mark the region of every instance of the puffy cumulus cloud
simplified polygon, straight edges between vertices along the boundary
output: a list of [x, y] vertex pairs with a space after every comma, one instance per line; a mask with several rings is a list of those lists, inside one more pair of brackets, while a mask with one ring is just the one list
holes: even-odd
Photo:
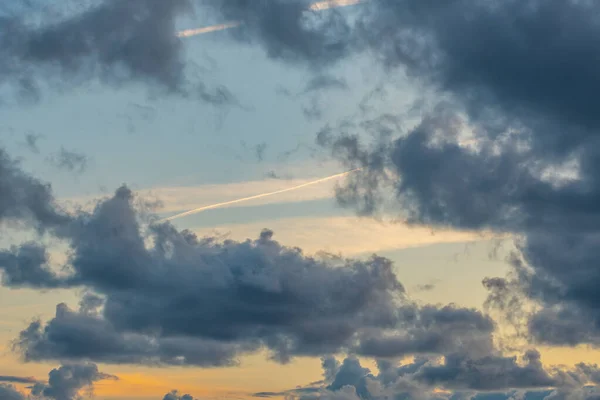
[[498, 355], [490, 355], [474, 358], [458, 353], [447, 354], [442, 360], [435, 357], [419, 357], [410, 362], [402, 364], [391, 360], [377, 360], [378, 374], [373, 374], [370, 369], [362, 366], [359, 359], [350, 357], [340, 362], [333, 358], [323, 358], [322, 362], [324, 381], [316, 386], [302, 387], [279, 393], [267, 392], [255, 393], [257, 397], [285, 396], [300, 399], [358, 399], [371, 400], [392, 398], [405, 399], [524, 399], [567, 398], [592, 399], [600, 393], [596, 387], [598, 370], [597, 366], [580, 364], [572, 369], [554, 367], [546, 369], [542, 366], [539, 353], [530, 349], [520, 359]]
[[4, 267], [7, 285], [47, 288], [51, 287], [82, 286], [98, 294], [85, 296], [78, 310], [70, 310], [64, 303], [58, 306], [55, 318], [45, 324], [37, 320], [21, 332], [17, 345], [27, 360], [70, 359], [86, 359], [105, 362], [211, 366], [234, 365], [237, 355], [267, 347], [277, 361], [286, 362], [295, 355], [318, 355], [348, 350], [367, 355], [399, 355], [434, 352], [455, 348], [462, 341], [470, 341], [474, 350], [489, 348], [494, 325], [488, 317], [475, 310], [452, 307], [417, 306], [411, 302], [394, 274], [389, 260], [375, 256], [364, 261], [346, 260], [331, 256], [320, 258], [306, 257], [300, 249], [285, 247], [273, 240], [273, 232], [265, 229], [256, 240], [220, 242], [212, 238], [199, 239], [187, 231], [179, 232], [168, 224], [141, 226], [132, 203], [133, 194], [123, 186], [110, 198], [100, 203], [93, 212], [83, 214], [59, 230], [64, 235], [68, 233], [71, 246], [69, 265], [70, 275], [60, 277], [50, 276], [46, 282], [30, 271], [48, 271], [44, 266], [32, 267], [29, 259], [20, 267], [17, 256], [10, 269]]
[[356, 354], [377, 357], [400, 357], [417, 354], [426, 354], [431, 353], [440, 354], [465, 348], [472, 354], [488, 354], [493, 351], [492, 334], [495, 328], [493, 321], [487, 316], [474, 309], [460, 308], [453, 306], [436, 306], [426, 305], [419, 307], [411, 306], [398, 308], [398, 322], [392, 329], [373, 331], [369, 331], [361, 335], [360, 342], [355, 349]]
[[0, 194], [0, 222], [34, 228], [41, 232], [67, 223], [70, 219], [68, 215], [60, 210], [52, 193], [50, 185], [44, 183], [24, 172], [17, 161], [10, 157], [4, 149], [0, 149]]
[[18, 383], [34, 384], [28, 388], [29, 395], [17, 389], [13, 385], [0, 384], [0, 399], [5, 400], [76, 400], [81, 399], [80, 394], [82, 390], [87, 389], [88, 394], [92, 392], [94, 383], [103, 380], [114, 380], [119, 379], [115, 376], [100, 372], [95, 364], [89, 363], [83, 364], [66, 364], [50, 371], [47, 383], [43, 383], [32, 378], [6, 377], [6, 381]]
[[598, 200], [600, 191], [598, 142], [599, 122], [593, 99], [600, 86], [596, 40], [600, 29], [596, 14], [600, 9], [597, 3], [586, 1], [481, 1], [476, 3], [459, 0], [447, 2], [381, 0], [368, 3], [356, 23], [357, 35], [392, 69], [397, 67], [407, 71], [409, 76], [435, 91], [442, 100], [423, 112], [425, 116], [411, 129], [390, 131], [379, 127], [370, 127], [381, 139], [370, 145], [360, 140], [360, 132], [347, 127], [325, 130], [319, 136], [320, 143], [334, 149], [334, 154], [354, 167], [366, 167], [363, 173], [352, 177], [338, 192], [339, 202], [369, 215], [386, 210], [388, 188], [393, 189], [395, 210], [399, 209], [410, 222], [466, 229], [488, 229], [519, 235], [519, 254], [513, 258], [515, 281], [502, 293], [533, 302], [539, 306], [527, 317], [530, 337], [544, 343], [573, 345], [581, 343], [597, 344], [600, 336], [600, 300], [595, 289], [600, 279], [598, 274], [600, 219]]
[[101, 380], [112, 379], [118, 379], [117, 377], [99, 372], [98, 367], [94, 364], [89, 363], [87, 364], [68, 364], [52, 370], [49, 374], [48, 384], [37, 383], [31, 390], [32, 395], [37, 396], [41, 396], [46, 399], [65, 400], [73, 400], [77, 398], [80, 390], [87, 387], [91, 389], [94, 383]]
[[[296, 355], [316, 356], [344, 351], [370, 356], [398, 356], [452, 351], [468, 343], [472, 353], [490, 351], [494, 323], [479, 311], [451, 306], [420, 306], [411, 301], [392, 269], [391, 260], [375, 256], [365, 260], [345, 259], [336, 256], [308, 257], [300, 249], [286, 247], [273, 240], [273, 232], [265, 228], [256, 240], [222, 241], [209, 237], [200, 239], [188, 231], [177, 231], [172, 225], [155, 223], [153, 218], [148, 222], [137, 208], [133, 193], [126, 187], [119, 188], [113, 196], [102, 201], [91, 211], [80, 211], [64, 217], [56, 211], [50, 189], [31, 177], [25, 183], [46, 189], [38, 200], [48, 202], [39, 208], [62, 217], [55, 220], [38, 213], [14, 214], [31, 221], [39, 230], [65, 242], [69, 246], [68, 261], [60, 273], [51, 263], [46, 250], [40, 243], [25, 243], [0, 253], [0, 269], [4, 286], [46, 289], [75, 287], [87, 289], [77, 311], [59, 303], [54, 318], [46, 322], [36, 320], [20, 333], [14, 344], [27, 361], [60, 360], [162, 365], [222, 366], [235, 364], [238, 355], [267, 348], [278, 362], [286, 362]], [[8, 192], [19, 191], [25, 175], [14, 173], [19, 179], [7, 180]], [[10, 204], [18, 209], [22, 204]]]
[[179, 392], [174, 390], [167, 394], [163, 397], [163, 400], [194, 400], [194, 399], [191, 395], [187, 394], [180, 395]]
[[7, 400], [26, 400], [26, 398], [24, 394], [17, 390], [14, 386], [6, 384], [0, 384], [0, 398]]

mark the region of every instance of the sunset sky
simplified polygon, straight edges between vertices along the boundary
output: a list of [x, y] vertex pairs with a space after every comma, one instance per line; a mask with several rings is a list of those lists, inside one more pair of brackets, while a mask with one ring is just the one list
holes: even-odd
[[[600, 89], [600, 4], [579, 0], [363, 0], [311, 2], [307, 0], [62, 0], [32, 0], [0, 3], [0, 400], [72, 400], [91, 397], [102, 400], [163, 400], [285, 398], [297, 400], [476, 400], [541, 399], [588, 400], [600, 398], [600, 227], [600, 114], [594, 105]], [[222, 204], [263, 194], [269, 196]]]

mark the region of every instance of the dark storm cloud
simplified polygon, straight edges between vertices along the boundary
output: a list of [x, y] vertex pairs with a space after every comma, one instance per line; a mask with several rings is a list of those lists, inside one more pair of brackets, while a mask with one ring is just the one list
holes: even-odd
[[[69, 264], [73, 273], [59, 282], [43, 283], [39, 281], [40, 268], [32, 268], [30, 286], [39, 287], [79, 285], [92, 289], [105, 297], [105, 303], [99, 316], [58, 307], [56, 317], [45, 326], [36, 321], [21, 334], [20, 345], [27, 359], [71, 359], [80, 358], [116, 362], [149, 362], [206, 365], [228, 365], [237, 353], [256, 349], [259, 344], [271, 349], [278, 360], [286, 361], [293, 355], [318, 355], [325, 351], [336, 351], [350, 345], [359, 329], [393, 327], [398, 317], [396, 300], [404, 298], [404, 289], [393, 274], [389, 260], [375, 257], [366, 261], [327, 259], [320, 260], [305, 256], [299, 249], [286, 248], [272, 240], [272, 232], [265, 230], [257, 240], [244, 242], [200, 240], [189, 232], [179, 232], [169, 225], [152, 225], [148, 233], [155, 243], [148, 249], [132, 203], [132, 193], [124, 186], [111, 198], [99, 204], [94, 212], [82, 215], [64, 230], [69, 231], [72, 253]], [[19, 287], [28, 275], [20, 274]], [[18, 276], [15, 271], [5, 276]]]
[[221, 242], [213, 238], [199, 239], [189, 231], [180, 232], [168, 224], [142, 224], [131, 190], [122, 186], [112, 197], [100, 202], [92, 212], [80, 211], [58, 226], [51, 226], [50, 232], [70, 245], [69, 260], [64, 271], [58, 274], [49, 263], [46, 248], [30, 242], [4, 251], [0, 258], [4, 285], [11, 287], [53, 288], [82, 287], [91, 291], [83, 297], [79, 310], [72, 310], [63, 304], [57, 306], [56, 316], [46, 323], [34, 321], [22, 332], [14, 344], [27, 361], [48, 360], [86, 360], [111, 363], [215, 366], [235, 365], [237, 355], [268, 348], [277, 361], [286, 362], [298, 355], [314, 356], [348, 350], [361, 354], [393, 356], [446, 351], [457, 348], [459, 341], [470, 343], [472, 351], [488, 351], [493, 322], [478, 311], [453, 307], [418, 306], [411, 302], [394, 274], [390, 260], [375, 256], [363, 261], [327, 256], [316, 258], [305, 256], [300, 249], [286, 247], [273, 240], [273, 232], [265, 229], [256, 240]]
[[[320, 136], [320, 143], [334, 149], [334, 153], [353, 167], [369, 167], [361, 174], [357, 174], [337, 193], [341, 204], [353, 207], [365, 214], [375, 214], [383, 210], [386, 187], [392, 187], [401, 212], [412, 223], [450, 226], [462, 229], [489, 229], [523, 235], [519, 247], [521, 262], [533, 269], [520, 277], [522, 295], [546, 307], [530, 319], [529, 327], [538, 340], [555, 344], [598, 343], [600, 335], [600, 299], [595, 288], [600, 281], [596, 267], [600, 258], [598, 239], [600, 232], [599, 121], [594, 99], [600, 87], [598, 48], [600, 24], [596, 16], [600, 9], [594, 1], [535, 0], [498, 2], [384, 0], [368, 2], [356, 26], [356, 36], [392, 71], [397, 68], [406, 70], [410, 78], [435, 90], [441, 100], [435, 108], [422, 110], [425, 116], [414, 128], [396, 131], [392, 139], [385, 130], [378, 130], [380, 142], [366, 146], [350, 128]], [[469, 129], [474, 146], [468, 146], [464, 134]]]

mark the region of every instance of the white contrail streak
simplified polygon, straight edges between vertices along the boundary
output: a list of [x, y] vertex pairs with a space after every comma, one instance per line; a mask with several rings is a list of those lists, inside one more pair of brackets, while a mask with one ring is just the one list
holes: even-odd
[[[242, 22], [236, 21], [204, 27], [200, 28], [183, 30], [177, 33], [177, 37], [190, 37], [204, 34], [228, 29], [240, 26]], [[326, 0], [313, 3], [310, 5], [309, 9], [315, 11], [320, 11], [329, 9], [354, 5], [361, 3], [366, 0]]]
[[310, 9], [315, 11], [326, 10], [332, 8], [342, 7], [354, 5], [361, 3], [366, 0], [325, 0], [327, 1], [322, 1], [311, 4]]
[[160, 223], [183, 217], [207, 210], [252, 200], [275, 195], [300, 189], [309, 186], [335, 179], [348, 175], [361, 169], [360, 167], [356, 169], [319, 179], [295, 186], [279, 190], [272, 192], [264, 193], [247, 197], [211, 205], [201, 207], [194, 209], [159, 220], [157, 223]]

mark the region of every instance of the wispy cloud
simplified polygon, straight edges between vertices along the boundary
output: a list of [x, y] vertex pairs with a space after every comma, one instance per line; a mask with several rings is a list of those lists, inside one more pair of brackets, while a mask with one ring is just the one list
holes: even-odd
[[[348, 217], [303, 218], [284, 218], [268, 222], [271, 228], [277, 232], [278, 240], [282, 243], [298, 246], [308, 253], [315, 253], [321, 251], [336, 253], [341, 253], [347, 256], [431, 245], [441, 243], [456, 243], [490, 239], [492, 234], [476, 232], [465, 232], [449, 230], [432, 230], [426, 227], [412, 227], [399, 223], [385, 223], [366, 218]], [[208, 228], [194, 229], [199, 235], [209, 235], [215, 231], [221, 234], [228, 234], [233, 240], [243, 240], [264, 227], [265, 222], [252, 222], [254, 223], [219, 225]]]

